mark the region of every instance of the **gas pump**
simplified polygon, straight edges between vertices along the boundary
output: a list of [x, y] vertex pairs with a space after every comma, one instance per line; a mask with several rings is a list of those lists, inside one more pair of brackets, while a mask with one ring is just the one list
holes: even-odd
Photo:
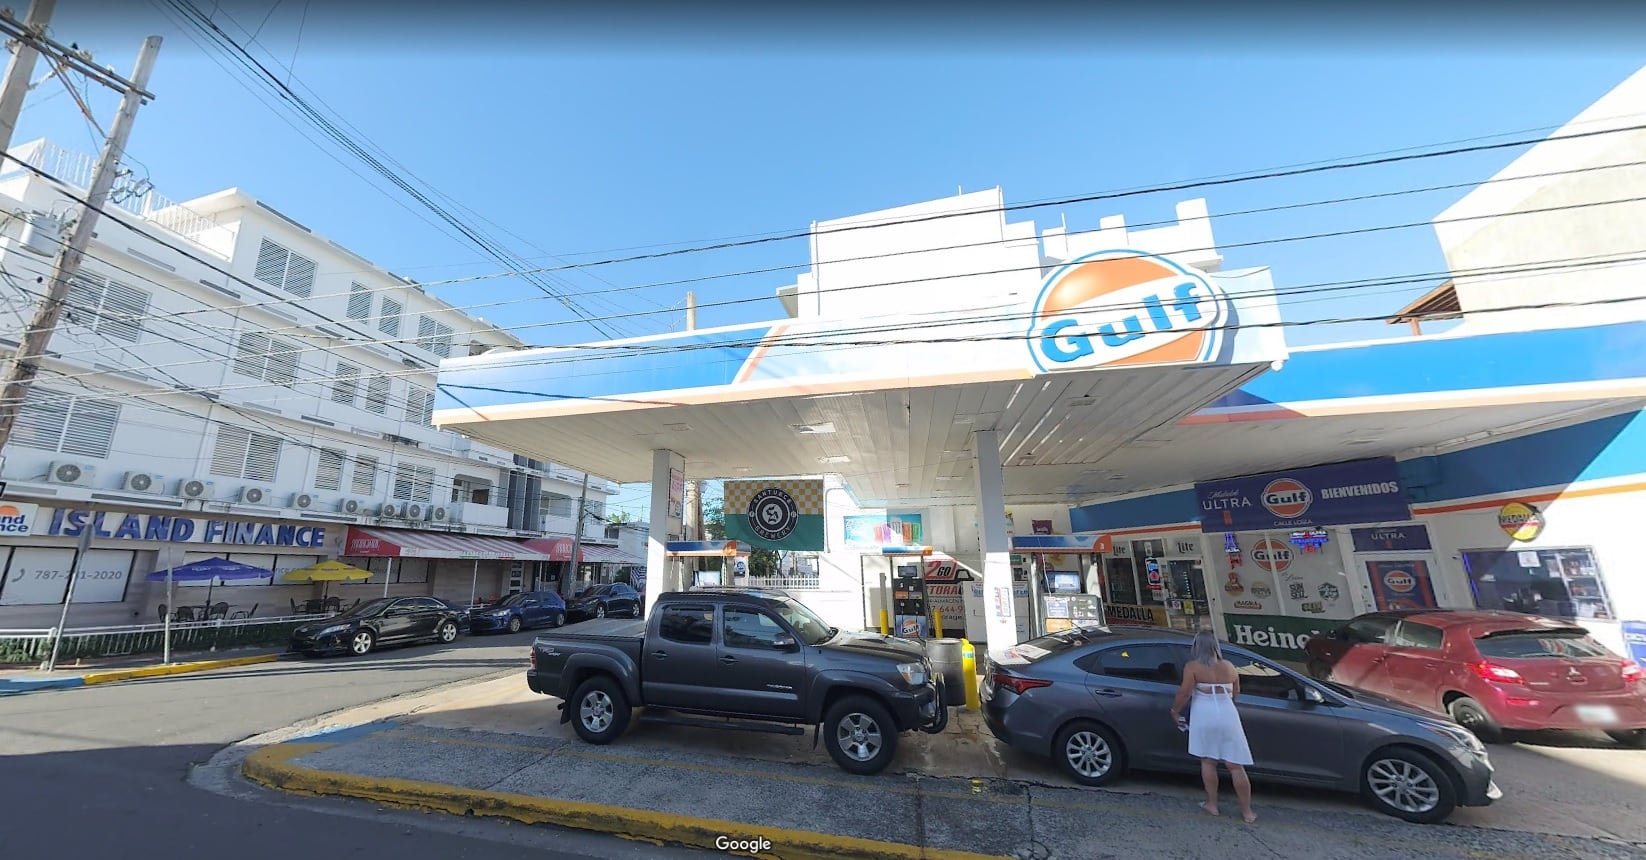
[[924, 568], [926, 559], [934, 553], [930, 546], [884, 546], [880, 554], [890, 563], [889, 575], [880, 582], [882, 592], [879, 625], [882, 632], [901, 637], [924, 638], [930, 635]]
[[[1101, 568], [1101, 556], [1112, 551], [1112, 541], [1109, 535], [1027, 535], [1012, 538], [1011, 552], [1025, 557], [1028, 568], [1029, 604], [1028, 639], [1075, 627], [1101, 626], [1105, 624], [1101, 577], [1091, 575]], [[1058, 556], [1074, 556], [1075, 566], [1073, 570], [1051, 569], [1049, 563]]]

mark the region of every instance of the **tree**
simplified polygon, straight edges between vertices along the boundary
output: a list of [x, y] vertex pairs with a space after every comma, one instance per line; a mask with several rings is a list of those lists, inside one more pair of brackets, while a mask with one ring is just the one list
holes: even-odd
[[779, 573], [781, 560], [778, 552], [768, 549], [753, 549], [748, 560], [750, 577], [768, 577], [775, 576]]
[[[718, 541], [726, 539], [724, 500], [723, 494], [709, 492], [709, 485], [705, 484], [702, 492], [703, 514], [702, 527], [705, 540]], [[724, 570], [721, 558], [703, 558], [701, 570]]]

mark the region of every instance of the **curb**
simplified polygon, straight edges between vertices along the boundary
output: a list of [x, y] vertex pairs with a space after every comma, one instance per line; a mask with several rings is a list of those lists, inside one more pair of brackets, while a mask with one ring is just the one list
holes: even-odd
[[63, 689], [143, 678], [183, 674], [271, 662], [276, 662], [280, 657], [279, 653], [244, 657], [184, 663], [129, 669], [86, 673], [78, 676], [42, 679], [12, 679], [0, 680], [0, 695], [19, 694], [52, 689]]
[[389, 777], [367, 777], [294, 765], [292, 759], [329, 748], [333, 742], [282, 742], [253, 751], [241, 762], [241, 774], [250, 781], [271, 788], [304, 795], [350, 797], [398, 807], [442, 812], [460, 816], [480, 816], [599, 832], [632, 840], [724, 851], [725, 840], [764, 845], [764, 851], [743, 850], [736, 853], [787, 860], [1008, 860], [1001, 855], [990, 855], [749, 824], [581, 802], [450, 786]]

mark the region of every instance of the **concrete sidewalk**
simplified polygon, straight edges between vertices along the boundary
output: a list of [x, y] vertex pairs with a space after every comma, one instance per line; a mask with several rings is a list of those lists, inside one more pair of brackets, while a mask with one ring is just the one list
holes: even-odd
[[192, 652], [187, 656], [201, 659], [161, 664], [157, 656], [90, 661], [71, 667], [60, 667], [53, 672], [17, 667], [0, 668], [0, 695], [16, 694], [55, 689], [62, 689], [142, 678], [181, 674], [272, 662], [285, 656], [284, 649], [236, 649], [219, 652]]
[[[940, 736], [905, 735], [893, 769], [874, 778], [845, 775], [808, 739], [637, 724], [619, 742], [603, 748], [584, 744], [559, 725], [555, 701], [545, 696], [513, 702], [516, 678], [469, 687], [444, 701], [401, 701], [397, 717], [384, 707], [361, 713], [368, 722], [328, 733], [288, 738], [253, 752], [241, 764], [244, 775], [264, 785], [304, 793], [360, 798], [383, 804], [600, 831], [659, 842], [715, 849], [720, 839], [770, 844], [760, 855], [787, 858], [1019, 858], [1190, 857], [1301, 856], [1327, 858], [1603, 858], [1640, 856], [1640, 846], [1605, 840], [1460, 826], [1414, 826], [1344, 804], [1280, 804], [1260, 795], [1258, 824], [1247, 827], [1232, 813], [1215, 819], [1198, 811], [1193, 798], [1150, 791], [1150, 782], [1121, 791], [1085, 789], [998, 776], [1011, 771], [974, 736], [976, 719], [968, 714]], [[501, 731], [478, 730], [473, 724], [488, 713]]]

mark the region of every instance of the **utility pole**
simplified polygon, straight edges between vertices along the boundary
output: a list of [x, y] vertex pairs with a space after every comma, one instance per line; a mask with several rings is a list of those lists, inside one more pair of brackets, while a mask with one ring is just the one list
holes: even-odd
[[[685, 483], [683, 521], [682, 525], [683, 539], [696, 541], [704, 539], [702, 524], [701, 487], [699, 481], [693, 480]], [[687, 291], [685, 300], [686, 316], [686, 331], [696, 330], [696, 312], [694, 291]]]
[[61, 315], [69, 284], [80, 268], [100, 213], [111, 191], [137, 111], [148, 94], [144, 91], [162, 40], [160, 36], [149, 36], [139, 51], [130, 85], [125, 88], [121, 104], [97, 163], [86, 201], [70, 238], [55, 259], [46, 296], [23, 333], [22, 342], [7, 362], [0, 380], [0, 451], [8, 442], [26, 393], [38, 370], [38, 361], [44, 354]]
[[589, 474], [584, 472], [581, 493], [577, 508], [577, 515], [574, 519], [574, 537], [570, 565], [570, 579], [575, 584], [579, 569], [583, 527], [584, 520], [587, 516], [586, 504], [587, 500], [589, 483]]
[[[39, 53], [29, 39], [17, 39], [0, 88], [0, 152], [8, 152]], [[55, 0], [32, 0], [22, 25], [23, 29], [37, 38], [44, 35], [45, 30], [54, 9]]]

